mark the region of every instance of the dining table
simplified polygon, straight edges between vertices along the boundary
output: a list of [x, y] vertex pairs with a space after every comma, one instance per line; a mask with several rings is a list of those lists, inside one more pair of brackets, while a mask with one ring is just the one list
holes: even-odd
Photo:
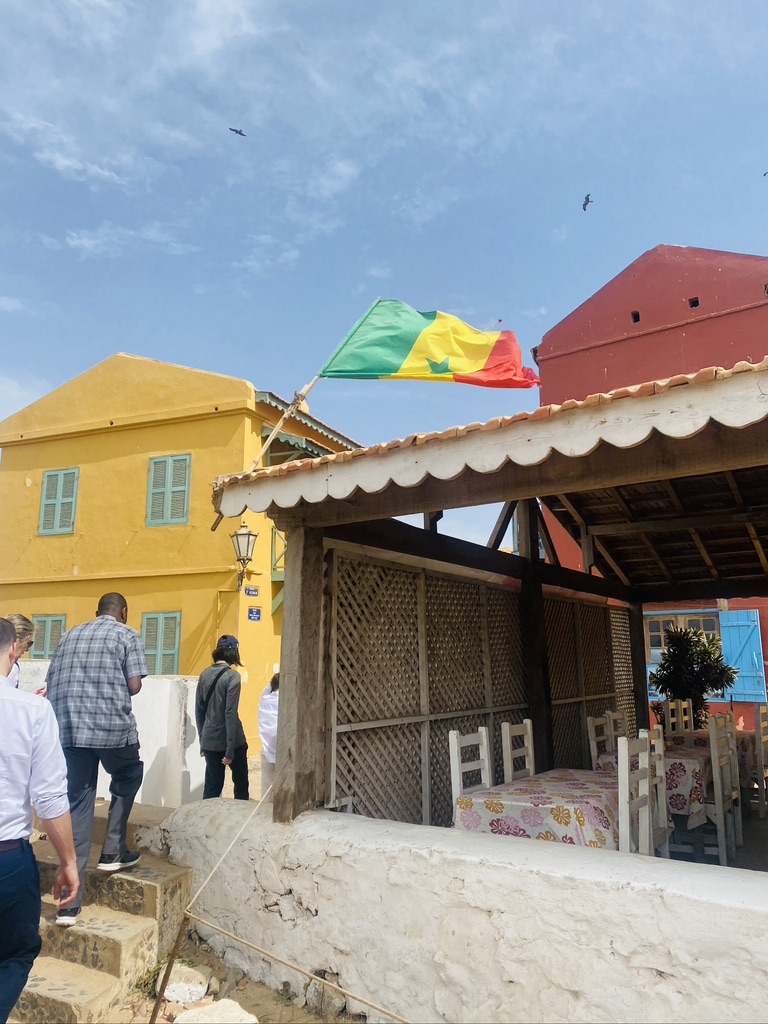
[[564, 768], [560, 768], [492, 787], [475, 789], [458, 797], [454, 807], [453, 827], [459, 830], [481, 832], [597, 848], [618, 850], [618, 782], [615, 774]]
[[[712, 762], [710, 750], [696, 745], [677, 745], [669, 746], [665, 745], [664, 768], [665, 772], [668, 812], [687, 817], [687, 829], [695, 829], [707, 821], [705, 803], [707, 788], [712, 779]], [[617, 774], [617, 753], [608, 751], [599, 755], [596, 768], [598, 773]], [[633, 770], [637, 769], [637, 759], [632, 759], [629, 766]]]
[[[742, 789], [748, 789], [755, 770], [756, 760], [756, 730], [742, 730], [736, 729], [736, 741], [739, 772], [739, 784]], [[665, 746], [669, 749], [679, 750], [687, 748], [700, 749], [705, 748], [710, 750], [710, 739], [708, 729], [700, 729], [674, 734], [665, 738]]]

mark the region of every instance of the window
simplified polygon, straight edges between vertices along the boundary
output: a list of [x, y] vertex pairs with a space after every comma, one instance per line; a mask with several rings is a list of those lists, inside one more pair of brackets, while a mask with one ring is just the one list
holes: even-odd
[[647, 617], [645, 621], [646, 625], [646, 652], [647, 660], [655, 665], [659, 663], [662, 654], [666, 648], [664, 632], [668, 627], [689, 628], [703, 631], [708, 639], [720, 634], [718, 614], [703, 612], [701, 613], [687, 613], [661, 616]]
[[191, 461], [191, 455], [178, 455], [150, 459], [147, 510], [147, 526], [186, 525], [189, 520], [189, 496]]
[[51, 616], [34, 616], [33, 620], [35, 627], [35, 637], [33, 646], [30, 652], [30, 657], [34, 659], [50, 659], [55, 651], [62, 636], [66, 630], [66, 615], [53, 615]]
[[70, 534], [74, 533], [79, 475], [79, 468], [65, 470], [44, 472], [39, 525], [39, 535]]
[[143, 614], [141, 632], [144, 645], [148, 670], [150, 675], [173, 675], [179, 672], [180, 630], [181, 612]]

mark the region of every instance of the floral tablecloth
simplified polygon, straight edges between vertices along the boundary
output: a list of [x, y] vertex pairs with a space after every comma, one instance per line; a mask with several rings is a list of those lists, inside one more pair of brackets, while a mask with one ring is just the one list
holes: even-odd
[[[683, 744], [667, 750], [664, 761], [668, 808], [669, 813], [688, 816], [688, 829], [697, 828], [706, 822], [705, 800], [707, 787], [712, 778], [712, 765], [710, 751], [694, 745], [687, 746]], [[617, 769], [617, 753], [604, 753], [598, 757], [597, 771], [615, 774]], [[633, 770], [637, 768], [637, 759], [633, 759], [630, 766]]]
[[454, 825], [457, 829], [601, 848], [618, 849], [618, 788], [615, 774], [568, 769], [558, 769], [459, 797], [454, 812]]
[[[756, 734], [754, 730], [736, 730], [736, 736], [740, 786], [744, 789], [749, 788], [751, 777], [755, 769], [756, 757]], [[669, 748], [710, 748], [709, 732], [705, 729], [680, 734], [667, 738], [665, 745]]]

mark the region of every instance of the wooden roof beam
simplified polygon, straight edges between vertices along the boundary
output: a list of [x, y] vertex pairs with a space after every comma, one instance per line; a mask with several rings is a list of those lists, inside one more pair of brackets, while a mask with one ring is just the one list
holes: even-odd
[[[709, 553], [704, 545], [699, 533], [695, 530], [691, 530], [691, 535], [702, 559], [707, 566], [714, 579], [720, 579], [720, 576]], [[663, 483], [673, 505], [678, 512], [685, 516], [686, 511], [670, 480], [665, 480]]]
[[[761, 541], [753, 524], [748, 524], [747, 529], [754, 547], [759, 559], [764, 572], [768, 575], [768, 558], [764, 546]], [[724, 475], [736, 503], [740, 509], [745, 509], [745, 503], [733, 473], [727, 470]]]

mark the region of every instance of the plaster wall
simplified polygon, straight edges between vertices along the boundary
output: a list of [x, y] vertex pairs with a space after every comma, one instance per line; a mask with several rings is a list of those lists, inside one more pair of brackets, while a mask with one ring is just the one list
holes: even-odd
[[[159, 807], [174, 807], [202, 799], [205, 763], [200, 754], [194, 712], [196, 678], [150, 676], [145, 679], [141, 692], [132, 699], [139, 735], [140, 755], [144, 763], [144, 779], [137, 796], [137, 802]], [[20, 686], [33, 693], [43, 687], [49, 661], [21, 661]], [[100, 768], [96, 796], [109, 799], [109, 776]]]
[[[290, 824], [274, 824], [266, 808], [260, 808], [195, 904], [194, 912], [245, 939], [308, 969], [337, 972], [342, 986], [413, 1021], [565, 1022], [763, 1021], [768, 950], [768, 876], [752, 872], [397, 823], [323, 811], [306, 813]], [[173, 860], [193, 866], [196, 886], [204, 880], [254, 808], [231, 801], [208, 801], [176, 810], [158, 831], [144, 831], [143, 843], [165, 846]], [[303, 979], [196, 922], [195, 927], [224, 959], [277, 990], [286, 980], [294, 991], [303, 991]]]

